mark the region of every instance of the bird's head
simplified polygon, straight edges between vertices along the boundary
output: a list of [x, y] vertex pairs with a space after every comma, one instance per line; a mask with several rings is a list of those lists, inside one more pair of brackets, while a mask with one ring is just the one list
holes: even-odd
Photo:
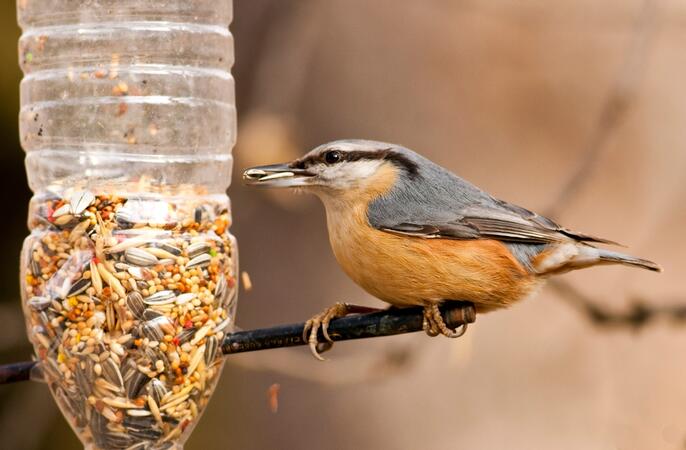
[[416, 159], [412, 157], [413, 153], [405, 148], [386, 143], [366, 140], [342, 140], [321, 145], [300, 158], [289, 163], [255, 167], [245, 171], [243, 177], [247, 184], [260, 186], [282, 188], [299, 188], [326, 197], [330, 196], [357, 195], [376, 192], [380, 194], [390, 189], [400, 176], [411, 178], [417, 176], [419, 167]]

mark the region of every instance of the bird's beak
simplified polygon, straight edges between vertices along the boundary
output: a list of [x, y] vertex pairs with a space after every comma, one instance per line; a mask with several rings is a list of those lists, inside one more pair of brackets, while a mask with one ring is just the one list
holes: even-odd
[[244, 171], [243, 178], [246, 184], [251, 185], [282, 188], [289, 187], [300, 187], [308, 185], [308, 181], [313, 177], [313, 174], [304, 169], [299, 169], [291, 167], [287, 164], [277, 164], [273, 165], [261, 166], [251, 168]]

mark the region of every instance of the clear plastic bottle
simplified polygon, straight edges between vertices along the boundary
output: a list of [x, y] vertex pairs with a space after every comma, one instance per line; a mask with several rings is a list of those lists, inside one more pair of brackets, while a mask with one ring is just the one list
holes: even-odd
[[25, 75], [21, 88], [20, 131], [30, 186], [34, 193], [29, 214], [30, 235], [25, 241], [21, 263], [23, 302], [28, 331], [45, 379], [65, 416], [87, 448], [179, 448], [197, 422], [222, 371], [221, 340], [233, 325], [236, 302], [237, 248], [229, 230], [231, 219], [229, 200], [225, 193], [230, 183], [236, 119], [233, 80], [230, 74], [234, 46], [228, 28], [232, 12], [231, 0], [18, 0], [18, 18], [23, 31], [19, 46], [20, 62]]

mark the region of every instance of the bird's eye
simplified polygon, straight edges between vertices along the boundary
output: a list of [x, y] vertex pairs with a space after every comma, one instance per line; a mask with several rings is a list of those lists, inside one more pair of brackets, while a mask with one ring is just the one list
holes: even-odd
[[324, 158], [325, 162], [328, 164], [334, 164], [340, 161], [341, 161], [342, 157], [341, 152], [337, 151], [333, 150], [335, 151], [329, 151], [325, 153]]

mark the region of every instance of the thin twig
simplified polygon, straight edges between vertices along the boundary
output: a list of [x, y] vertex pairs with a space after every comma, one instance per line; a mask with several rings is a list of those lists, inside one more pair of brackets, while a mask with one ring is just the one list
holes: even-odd
[[584, 315], [589, 318], [590, 322], [599, 327], [627, 328], [638, 331], [656, 320], [663, 318], [675, 323], [686, 323], [686, 303], [675, 303], [667, 305], [655, 305], [640, 299], [634, 299], [629, 309], [624, 312], [616, 312], [602, 307], [593, 299], [585, 295], [571, 284], [561, 279], [550, 285], [563, 299], [567, 300]]
[[633, 36], [618, 74], [601, 108], [600, 113], [590, 133], [577, 166], [563, 186], [558, 194], [545, 211], [545, 215], [553, 218], [557, 217], [579, 192], [594, 170], [604, 150], [608, 148], [606, 144], [622, 123], [635, 100], [638, 86], [646, 65], [646, 61], [650, 48], [651, 39], [656, 29], [655, 24], [656, 8], [654, 0], [644, 0], [641, 10], [635, 23]]
[[[589, 180], [607, 147], [607, 143], [623, 122], [634, 103], [637, 96], [638, 85], [647, 65], [645, 63], [650, 50], [651, 38], [656, 32], [656, 5], [654, 0], [644, 0], [640, 11], [635, 23], [633, 36], [619, 73], [604, 102], [597, 120], [589, 136], [578, 165], [547, 209], [545, 214], [553, 218], [559, 216], [564, 208], [568, 206], [579, 193], [584, 184]], [[686, 305], [675, 305], [667, 307], [658, 306], [641, 301], [635, 301], [627, 312], [614, 312], [599, 306], [599, 302], [585, 295], [569, 283], [559, 278], [550, 280], [549, 285], [570, 303], [592, 323], [598, 326], [640, 329], [657, 317], [668, 317], [679, 322], [686, 320]]]

